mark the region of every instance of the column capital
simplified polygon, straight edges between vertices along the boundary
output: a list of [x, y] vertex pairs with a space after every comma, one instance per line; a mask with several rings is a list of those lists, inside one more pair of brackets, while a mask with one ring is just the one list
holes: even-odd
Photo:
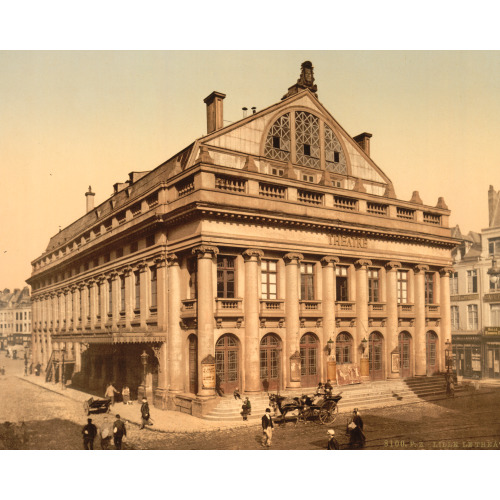
[[389, 271], [393, 270], [394, 269], [401, 268], [401, 262], [394, 261], [390, 261], [385, 264], [385, 268]]
[[119, 273], [115, 270], [111, 271], [107, 274], [108, 279], [115, 280], [119, 275]]
[[218, 248], [214, 246], [206, 245], [201, 245], [192, 249], [192, 253], [193, 255], [197, 255], [198, 259], [205, 258], [206, 253], [207, 254], [212, 254], [210, 258], [216, 257], [219, 252]]
[[141, 273], [146, 271], [148, 266], [148, 264], [146, 260], [142, 260], [135, 264], [136, 269]]
[[163, 253], [154, 258], [154, 262], [157, 269], [164, 267], [167, 265], [167, 255], [164, 253]]
[[372, 265], [372, 261], [368, 259], [360, 259], [356, 261], [355, 260], [354, 264], [357, 269], [359, 269], [370, 266]]
[[175, 265], [179, 265], [179, 261], [178, 256], [174, 253], [170, 253], [166, 256], [166, 260], [168, 267], [170, 267]]
[[97, 277], [96, 276], [96, 280], [99, 284], [103, 284], [107, 279], [106, 275], [102, 274]]
[[429, 270], [429, 266], [428, 265], [416, 264], [418, 265], [414, 265], [413, 269], [416, 274], [425, 272]]
[[64, 291], [61, 289], [57, 290], [55, 293], [59, 298], [62, 294], [63, 296]]
[[251, 260], [255, 256], [257, 261], [258, 261], [263, 257], [264, 253], [262, 250], [258, 249], [246, 249], [242, 254], [246, 262], [247, 261]]
[[295, 263], [297, 264], [304, 259], [303, 255], [299, 253], [286, 253], [283, 258], [285, 262], [285, 264], [290, 264]]
[[455, 271], [453, 267], [444, 267], [439, 270], [439, 273], [441, 277], [449, 276]]
[[68, 295], [70, 293], [71, 289], [70, 287], [64, 287], [62, 291], [64, 295]]
[[333, 264], [333, 268], [334, 267], [339, 263], [339, 258], [334, 256], [323, 256], [320, 261], [322, 266], [325, 267], [329, 265], [329, 264]]
[[96, 283], [96, 278], [88, 278], [84, 283], [86, 286], [91, 287]]
[[130, 275], [133, 271], [132, 267], [128, 266], [121, 270], [121, 273], [126, 277]]
[[79, 287], [77, 284], [74, 284], [70, 286], [70, 289], [72, 293], [73, 293], [80, 288]]

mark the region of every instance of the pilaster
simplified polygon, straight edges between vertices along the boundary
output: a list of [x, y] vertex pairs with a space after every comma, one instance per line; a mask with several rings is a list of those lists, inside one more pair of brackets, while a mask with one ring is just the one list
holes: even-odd
[[386, 271], [386, 303], [387, 311], [386, 346], [386, 351], [385, 366], [387, 378], [399, 378], [399, 373], [392, 373], [391, 367], [392, 365], [392, 352], [398, 348], [398, 309], [397, 286], [397, 271], [401, 266], [400, 262], [391, 261], [385, 265]]
[[182, 342], [182, 332], [180, 326], [181, 297], [180, 282], [180, 267], [178, 258], [176, 254], [172, 253], [167, 255], [168, 275], [168, 357], [167, 364], [169, 368], [169, 382], [170, 392], [179, 392], [183, 390], [184, 386], [183, 382], [185, 370], [183, 369]]
[[425, 272], [429, 270], [428, 265], [415, 265], [413, 269], [414, 275], [414, 294], [415, 314], [414, 343], [413, 352], [415, 356], [415, 376], [425, 376], [427, 371], [426, 364], [426, 358], [425, 319], [426, 315], [425, 306]]

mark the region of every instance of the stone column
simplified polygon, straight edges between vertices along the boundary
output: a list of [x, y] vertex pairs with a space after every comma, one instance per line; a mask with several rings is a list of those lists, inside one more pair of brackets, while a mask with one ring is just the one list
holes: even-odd
[[323, 298], [322, 302], [323, 322], [323, 333], [322, 346], [329, 345], [332, 350], [328, 358], [326, 373], [323, 373], [323, 380], [329, 379], [334, 383], [336, 379], [336, 361], [334, 360], [336, 335], [335, 334], [335, 307], [336, 281], [335, 266], [339, 261], [338, 257], [326, 256], [321, 259], [322, 271]]
[[[360, 259], [355, 262], [356, 274], [356, 288], [357, 292], [356, 301], [356, 333], [355, 348], [361, 344], [363, 340], [369, 341], [368, 322], [368, 292], [367, 267], [373, 264], [371, 261], [366, 259]], [[360, 372], [362, 379], [369, 380], [369, 354], [368, 343], [363, 343], [365, 349], [361, 356], [360, 363]]]
[[[117, 271], [112, 271], [109, 276], [110, 282], [107, 286], [111, 286], [111, 307], [107, 314], [111, 314], [111, 326], [113, 330], [117, 330], [117, 324], [119, 320], [120, 304], [120, 284], [119, 275]], [[109, 301], [109, 296], [106, 300]]]
[[415, 376], [425, 376], [427, 371], [426, 364], [426, 346], [425, 331], [426, 327], [425, 323], [426, 319], [425, 300], [425, 273], [430, 268], [426, 265], [414, 265], [414, 285], [415, 323], [413, 344], [414, 348], [413, 348], [415, 359]]
[[134, 281], [135, 277], [133, 271], [131, 267], [126, 267], [123, 272], [125, 279], [125, 328], [131, 328], [131, 322], [134, 317], [134, 305], [135, 299], [134, 288], [135, 284]]
[[81, 346], [80, 342], [74, 342], [75, 364], [75, 372], [81, 372], [82, 368], [81, 353]]
[[286, 386], [289, 388], [297, 388], [301, 386], [301, 381], [297, 374], [291, 374], [291, 368], [290, 359], [295, 353], [300, 352], [299, 340], [299, 330], [300, 326], [299, 311], [299, 295], [300, 261], [303, 260], [303, 255], [298, 253], [289, 253], [284, 256], [286, 280], [285, 308], [286, 328], [286, 348], [283, 361], [286, 368]]
[[[157, 315], [158, 327], [160, 331], [164, 331], [167, 329], [168, 315], [167, 280], [166, 255], [162, 254], [161, 256], [155, 259], [155, 263], [157, 272]], [[164, 365], [163, 369], [165, 373], [167, 368]], [[166, 346], [162, 345], [162, 349], [166, 350]], [[161, 359], [164, 359], [162, 355]], [[167, 387], [165, 385], [161, 387]], [[165, 361], [166, 363], [166, 356]]]
[[399, 378], [399, 372], [392, 373], [391, 367], [392, 365], [392, 353], [398, 346], [398, 309], [397, 286], [397, 269], [401, 267], [401, 263], [399, 262], [391, 261], [386, 264], [386, 296], [387, 318], [386, 336], [385, 340], [386, 352], [386, 361], [385, 365], [386, 369], [387, 378]]
[[55, 309], [54, 304], [54, 299], [55, 295], [54, 292], [50, 292], [48, 298], [48, 309], [49, 325], [48, 332], [53, 332], [55, 327], [55, 321], [56, 323], [55, 317], [56, 317], [54, 309]]
[[139, 275], [140, 279], [140, 326], [145, 329], [147, 325], [146, 320], [149, 315], [149, 304], [148, 289], [149, 281], [148, 279], [149, 275], [147, 261], [143, 261], [138, 264]]
[[71, 308], [71, 296], [72, 298], [71, 292], [69, 288], [65, 288], [64, 291], [64, 321], [63, 325], [64, 325], [66, 331], [69, 331], [71, 324], [72, 313]]
[[245, 297], [244, 301], [245, 309], [245, 385], [242, 389], [246, 392], [258, 392], [261, 390], [260, 383], [260, 356], [259, 333], [259, 312], [260, 308], [258, 284], [259, 284], [259, 262], [264, 254], [262, 250], [254, 249], [247, 249], [242, 254], [245, 260]]
[[445, 364], [445, 350], [446, 348], [445, 343], [448, 339], [451, 343], [451, 320], [450, 297], [450, 290], [449, 286], [450, 274], [454, 272], [453, 268], [447, 267], [439, 270], [440, 278], [440, 327], [439, 346], [440, 350], [439, 354], [439, 367], [441, 371], [445, 371], [446, 367]]
[[88, 296], [87, 287], [85, 283], [81, 283], [79, 287], [79, 311], [80, 325], [83, 331], [86, 324], [88, 312]]
[[88, 315], [90, 318], [90, 328], [95, 329], [97, 321], [97, 309], [98, 311], [97, 304], [97, 283], [95, 279], [90, 279], [88, 282], [88, 286], [90, 290], [90, 298], [88, 308]]
[[182, 348], [183, 344], [183, 337], [180, 325], [181, 317], [180, 318], [181, 306], [180, 267], [177, 255], [173, 253], [167, 255], [168, 275], [168, 355], [167, 362], [169, 370], [169, 388], [171, 393], [176, 393], [181, 392], [184, 388], [184, 369]]
[[63, 329], [64, 325], [64, 298], [65, 298], [63, 290], [58, 290], [57, 293], [57, 308], [58, 314], [57, 318], [58, 330], [60, 333]]
[[198, 330], [198, 396], [213, 396], [215, 393], [214, 389], [203, 389], [202, 372], [202, 361], [208, 356], [214, 356], [215, 351], [214, 340], [214, 308], [213, 285], [213, 275], [214, 259], [218, 253], [218, 248], [213, 246], [202, 245], [193, 249], [192, 252], [197, 255], [198, 259], [197, 263], [198, 267], [198, 298], [197, 302], [198, 314], [197, 322]]

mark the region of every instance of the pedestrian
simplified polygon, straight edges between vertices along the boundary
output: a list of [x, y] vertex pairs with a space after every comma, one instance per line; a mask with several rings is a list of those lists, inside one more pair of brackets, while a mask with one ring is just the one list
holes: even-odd
[[316, 391], [316, 395], [324, 395], [325, 393], [324, 387], [322, 382], [319, 382]]
[[241, 401], [241, 396], [238, 388], [236, 388], [233, 393], [234, 399], [237, 400], [235, 399], [240, 399]]
[[83, 444], [84, 450], [94, 450], [94, 440], [97, 434], [97, 430], [96, 426], [92, 423], [92, 419], [88, 417], [88, 423], [84, 426], [82, 430], [83, 440]]
[[248, 417], [251, 413], [251, 404], [248, 397], [247, 396], [242, 406], [242, 411], [241, 413], [244, 421], [248, 421]]
[[447, 372], [446, 374], [445, 372], [446, 390], [446, 396], [449, 397], [453, 397], [455, 396], [454, 391], [454, 381], [453, 374], [449, 372]]
[[107, 387], [105, 393], [105, 398], [107, 398], [111, 400], [111, 406], [113, 406], [115, 401], [115, 394], [119, 394], [119, 391], [116, 390], [112, 382], [110, 382]]
[[266, 412], [262, 418], [262, 427], [263, 431], [262, 446], [271, 447], [272, 436], [274, 425], [272, 420], [270, 408], [266, 408]]
[[123, 437], [126, 436], [126, 429], [125, 424], [120, 418], [120, 414], [116, 414], [116, 419], [113, 425], [113, 437], [114, 441], [115, 449], [121, 450]]
[[366, 438], [363, 432], [363, 428], [364, 424], [360, 414], [356, 407], [353, 411], [352, 417], [349, 421], [347, 425], [347, 431], [346, 431], [349, 436], [349, 443], [350, 447], [363, 448], [365, 444]]
[[1, 371], [1, 375], [5, 375], [5, 368], [6, 367], [2, 366]]
[[35, 375], [38, 376], [40, 375], [41, 369], [41, 365], [42, 364], [38, 363], [37, 364], [35, 367]]
[[331, 381], [332, 380], [328, 379], [324, 387], [325, 391], [326, 394], [331, 395], [333, 390], [333, 385], [332, 387]]
[[340, 446], [338, 442], [335, 437], [335, 432], [332, 428], [327, 431], [329, 438], [327, 445], [327, 449], [330, 450], [336, 450], [340, 449]]
[[113, 436], [113, 426], [109, 420], [107, 416], [105, 416], [99, 432], [100, 436], [100, 444], [102, 450], [109, 450], [111, 445], [111, 440]]
[[123, 385], [122, 392], [121, 390], [123, 400], [123, 404], [131, 404], [130, 397], [130, 390], [128, 386], [126, 384], [124, 387]]
[[150, 414], [149, 405], [146, 397], [143, 397], [142, 401], [141, 410], [141, 416], [142, 422], [140, 428], [141, 429], [142, 429], [147, 425], [153, 425], [150, 421]]

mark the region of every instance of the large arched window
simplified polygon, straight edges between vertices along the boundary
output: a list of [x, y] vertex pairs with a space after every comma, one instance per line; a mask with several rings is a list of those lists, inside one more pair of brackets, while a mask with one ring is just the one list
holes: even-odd
[[290, 125], [290, 114], [288, 113], [283, 115], [275, 121], [270, 130], [267, 137], [266, 142], [264, 155], [268, 158], [283, 161], [289, 161], [290, 159], [291, 138]]
[[352, 337], [349, 333], [345, 332], [337, 335], [336, 342], [336, 360], [337, 364], [347, 364], [352, 362], [352, 349], [353, 341]]

